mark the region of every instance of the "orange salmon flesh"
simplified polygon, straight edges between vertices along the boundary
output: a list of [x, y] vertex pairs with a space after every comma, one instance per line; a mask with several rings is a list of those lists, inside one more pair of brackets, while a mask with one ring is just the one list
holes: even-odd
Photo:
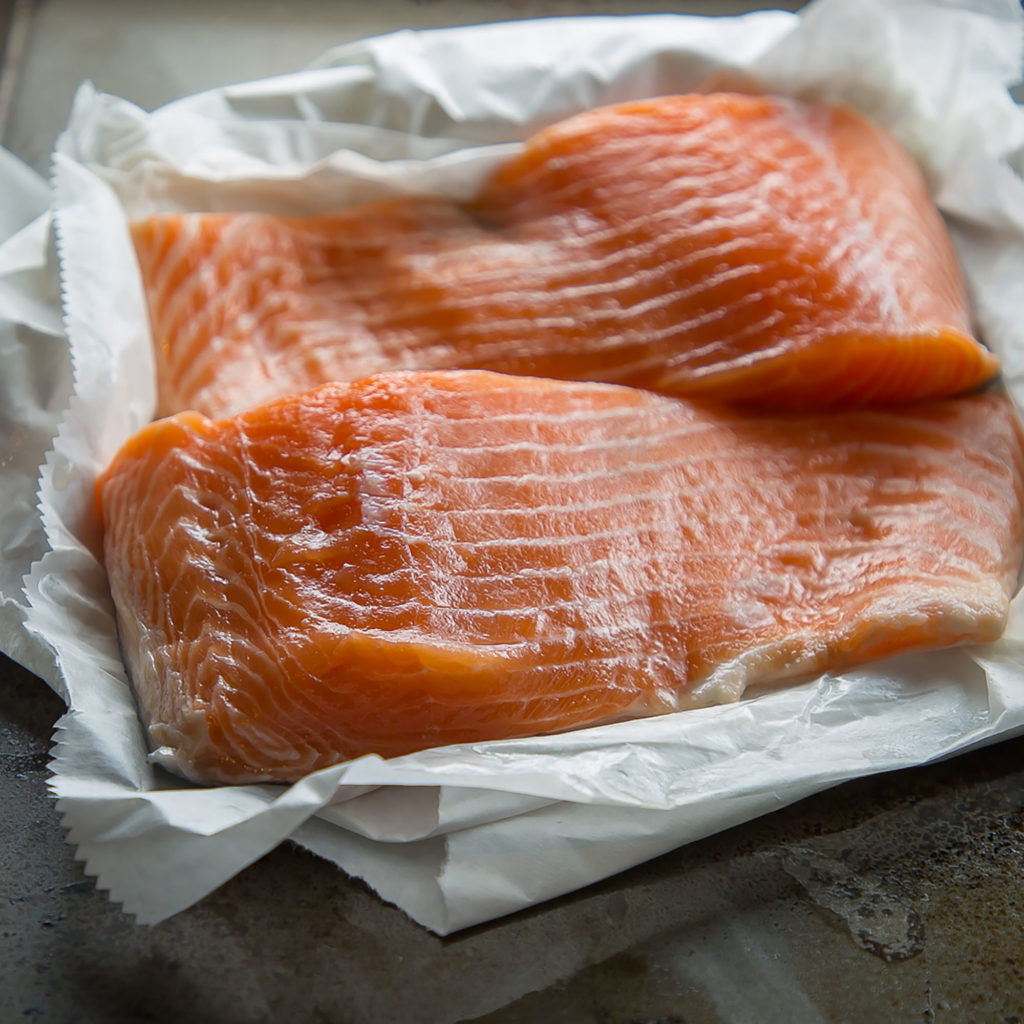
[[970, 391], [997, 375], [1000, 363], [972, 335], [967, 299], [951, 240], [915, 163], [884, 130], [847, 109], [778, 98], [723, 94], [664, 97], [594, 110], [543, 130], [497, 170], [471, 203], [407, 196], [311, 218], [292, 219], [260, 213], [160, 215], [132, 225], [155, 345], [160, 416], [192, 408], [217, 418], [334, 380], [351, 380], [390, 370], [479, 368], [525, 375], [627, 384], [671, 395], [797, 407], [854, 407], [947, 396]]
[[98, 483], [108, 569], [124, 654], [153, 744], [179, 773], [204, 783], [297, 779], [313, 769], [368, 753], [390, 756], [437, 745], [519, 736], [736, 699], [751, 685], [775, 683], [902, 652], [992, 640], [1002, 632], [1022, 553], [1023, 446], [1017, 415], [1005, 394], [989, 392], [892, 409], [800, 413], [762, 412], [664, 397], [633, 388], [465, 371], [395, 373], [329, 384], [216, 421], [191, 411], [151, 424], [126, 444]]

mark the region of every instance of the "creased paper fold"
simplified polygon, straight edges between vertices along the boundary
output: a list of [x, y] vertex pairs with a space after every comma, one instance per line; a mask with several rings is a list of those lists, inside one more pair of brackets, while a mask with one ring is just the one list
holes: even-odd
[[[128, 219], [161, 210], [260, 210], [311, 214], [400, 191], [470, 196], [485, 172], [542, 125], [594, 105], [734, 80], [850, 104], [888, 125], [921, 161], [954, 231], [985, 339], [1004, 358], [1017, 402], [1024, 363], [1024, 184], [1010, 168], [1024, 145], [1024, 119], [1005, 89], [1020, 76], [1022, 15], [1016, 3], [822, 0], [799, 17], [772, 11], [733, 19], [656, 16], [551, 20], [386, 36], [330, 50], [312, 69], [185, 98], [151, 114], [83, 85], [54, 161], [55, 210], [67, 341], [63, 341], [45, 220], [0, 245], [0, 354], [6, 379], [51, 381], [24, 413], [9, 387], [3, 397], [16, 431], [31, 420], [36, 430], [3, 494], [0, 540], [26, 578], [2, 578], [3, 647], [41, 671], [70, 705], [58, 728], [52, 787], [80, 857], [102, 886], [142, 921], [156, 921], [185, 908], [289, 836], [361, 877], [427, 927], [446, 933], [538, 902], [855, 776], [921, 763], [1024, 730], [1024, 628], [1018, 608], [1005, 639], [986, 648], [904, 658], [731, 705], [546, 737], [450, 747], [386, 761], [372, 756], [317, 772], [293, 786], [192, 787], [150, 765], [117, 644], [92, 501], [95, 476], [125, 438], [153, 414], [153, 374], [143, 298], [127, 230]], [[37, 511], [24, 499], [41, 464]]]

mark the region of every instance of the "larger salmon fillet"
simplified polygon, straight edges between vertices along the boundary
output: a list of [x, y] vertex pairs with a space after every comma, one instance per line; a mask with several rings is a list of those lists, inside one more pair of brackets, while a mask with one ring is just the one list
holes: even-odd
[[951, 241], [916, 164], [886, 132], [849, 110], [769, 97], [714, 94], [667, 97], [600, 109], [543, 130], [493, 175], [472, 204], [408, 196], [315, 218], [292, 219], [262, 214], [176, 214], [153, 217], [132, 225], [156, 348], [160, 415], [192, 408], [219, 417], [284, 394], [393, 369], [479, 368], [556, 378], [616, 382], [673, 394], [787, 405], [865, 405], [948, 395], [971, 390], [997, 373], [998, 360], [972, 337], [967, 300]]
[[1005, 394], [985, 393], [894, 410], [767, 415], [677, 400], [623, 387], [456, 371], [400, 373], [329, 385], [217, 421], [189, 412], [149, 425], [127, 443], [98, 483], [106, 558], [124, 654], [153, 743], [164, 762], [197, 781], [289, 780], [331, 763], [369, 753], [391, 756], [435, 745], [548, 732], [611, 719], [737, 699], [750, 685], [773, 683], [896, 653], [994, 639], [1002, 631], [1022, 554], [1022, 437], [1014, 409]]

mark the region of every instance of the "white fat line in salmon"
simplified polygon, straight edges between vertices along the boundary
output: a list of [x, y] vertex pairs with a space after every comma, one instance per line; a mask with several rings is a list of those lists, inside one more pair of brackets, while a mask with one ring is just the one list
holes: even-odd
[[[244, 271], [223, 283], [219, 281], [217, 268], [230, 260], [219, 250], [230, 248], [223, 239], [216, 244], [206, 262], [169, 290], [154, 287], [152, 305], [164, 336], [215, 336], [210, 325], [222, 319], [223, 310], [235, 306], [237, 293], [247, 293], [250, 279], [266, 282], [265, 295], [251, 307], [244, 324], [266, 328], [267, 322], [279, 316], [305, 324], [303, 310], [281, 309], [280, 291], [269, 286], [290, 263], [280, 252], [265, 255], [245, 266]], [[538, 285], [532, 289], [517, 275], [517, 288], [498, 291], [487, 287], [481, 294], [449, 293], [442, 300], [402, 306], [402, 319], [414, 321], [440, 309], [463, 312], [482, 307], [489, 309], [506, 305], [540, 307], [565, 298], [587, 298], [620, 292], [624, 284], [658, 283], [668, 277], [683, 277], [690, 267], [706, 261], [711, 254], [721, 256], [756, 243], [757, 238], [748, 234], [722, 244], [713, 251], [706, 248], [640, 271], [631, 268], [629, 275], [585, 285], [558, 284], [552, 293], [552, 269], [547, 265], [538, 276]], [[487, 324], [460, 324], [459, 337], [472, 337], [475, 333], [493, 334], [497, 326], [570, 327], [579, 322], [592, 323], [621, 319], [625, 315], [635, 316], [677, 301], [684, 301], [728, 281], [760, 272], [756, 264], [744, 264], [714, 275], [705, 275], [688, 288], [676, 289], [630, 307], [582, 308], [572, 317], [489, 318]], [[365, 306], [380, 296], [377, 287], [346, 287], [345, 302], [352, 307], [345, 321], [327, 320], [319, 330], [328, 337], [333, 326], [335, 337], [359, 344], [357, 326], [370, 331], [391, 330], [392, 314], [372, 315]], [[574, 272], [613, 269], [612, 263], [630, 267], [633, 256], [618, 250], [614, 257], [572, 263]], [[488, 284], [490, 278], [504, 286], [508, 280], [508, 267], [498, 267], [490, 274], [478, 271], [464, 276], [463, 284]], [[669, 244], [674, 233], [682, 239], [695, 233], [684, 229], [677, 232], [662, 232]], [[670, 336], [695, 326], [696, 322], [679, 324], [666, 333]], [[232, 332], [243, 330], [245, 325], [232, 320]], [[500, 342], [491, 347], [503, 352], [508, 343]], [[532, 261], [532, 267], [541, 266], [544, 261]], [[203, 298], [197, 309], [196, 292]], [[379, 337], [377, 344], [383, 346], [387, 339]]]

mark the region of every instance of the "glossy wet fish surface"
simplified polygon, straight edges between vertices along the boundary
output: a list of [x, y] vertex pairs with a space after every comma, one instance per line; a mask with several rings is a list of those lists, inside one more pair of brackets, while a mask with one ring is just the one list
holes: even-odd
[[990, 392], [893, 408], [821, 412], [768, 412], [660, 396], [640, 389], [469, 371], [412, 371], [330, 384], [215, 421], [192, 411], [153, 423], [128, 442], [98, 484], [107, 563], [125, 658], [158, 759], [189, 778], [208, 783], [296, 779], [313, 769], [371, 752], [387, 757], [431, 746], [532, 734], [737, 699], [751, 685], [780, 682], [901, 652], [992, 640], [1003, 630], [1022, 552], [1022, 443], [1017, 415], [1005, 393]]
[[999, 363], [972, 335], [967, 299], [952, 245], [917, 165], [884, 130], [847, 109], [765, 96], [712, 94], [662, 97], [586, 112], [541, 131], [492, 175], [471, 203], [405, 196], [322, 216], [293, 219], [261, 213], [160, 214], [132, 225], [155, 341], [160, 415], [191, 409], [219, 417], [333, 380], [350, 380], [389, 370], [479, 368], [524, 375], [621, 383], [672, 395], [755, 402], [776, 407], [862, 406], [967, 393], [996, 375]]

